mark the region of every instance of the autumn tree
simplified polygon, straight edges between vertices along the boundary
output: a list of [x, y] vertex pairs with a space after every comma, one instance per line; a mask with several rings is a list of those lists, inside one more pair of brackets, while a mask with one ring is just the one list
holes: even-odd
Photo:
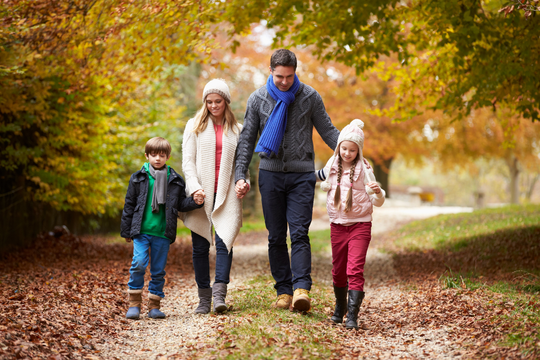
[[519, 174], [526, 170], [537, 174], [540, 167], [540, 127], [526, 119], [521, 118], [505, 110], [492, 111], [491, 109], [473, 110], [466, 118], [458, 121], [450, 121], [450, 117], [440, 113], [434, 115], [425, 126], [434, 154], [440, 163], [440, 169], [444, 172], [454, 168], [468, 166], [472, 172], [471, 176], [476, 176], [477, 169], [474, 162], [479, 159], [499, 159], [506, 164], [508, 171], [508, 200], [515, 204], [519, 203]]
[[515, 109], [523, 117], [535, 120], [540, 116], [538, 112], [540, 78], [536, 75], [540, 69], [539, 52], [540, 18], [535, 11], [527, 14], [522, 11], [499, 11], [501, 3], [490, 1], [467, 0], [433, 1], [406, 1], [388, 0], [375, 2], [343, 0], [335, 1], [279, 1], [260, 0], [255, 2], [235, 0], [226, 4], [227, 17], [234, 27], [231, 33], [245, 32], [248, 24], [267, 19], [267, 26], [276, 29], [275, 46], [313, 46], [315, 55], [326, 61], [334, 60], [354, 68], [360, 73], [375, 65], [382, 56], [395, 55], [399, 61], [388, 69], [389, 74], [396, 77], [399, 85], [394, 89], [399, 99], [391, 113], [406, 120], [427, 108], [449, 110], [455, 116], [466, 116], [472, 109], [493, 106]]
[[[3, 225], [8, 225], [15, 216], [19, 219], [13, 232], [17, 238], [27, 238], [41, 228], [47, 226], [45, 216], [51, 214], [50, 210], [63, 212], [70, 211], [83, 215], [115, 212], [121, 207], [125, 179], [118, 176], [131, 170], [124, 151], [140, 133], [156, 122], [151, 117], [153, 105], [161, 105], [158, 114], [178, 118], [179, 113], [169, 110], [182, 104], [163, 101], [165, 93], [175, 96], [175, 90], [161, 88], [154, 80], [159, 77], [165, 85], [177, 80], [182, 66], [207, 59], [207, 50], [214, 46], [211, 23], [219, 13], [202, 2], [172, 1], [165, 0], [124, 2], [120, 1], [14, 1], [1, 2], [0, 56], [1, 162], [2, 203], [1, 207]], [[159, 98], [152, 99], [152, 94], [159, 94]]]
[[[423, 141], [409, 135], [416, 130], [421, 132], [426, 120], [421, 116], [407, 122], [394, 122], [388, 117], [373, 113], [392, 106], [394, 101], [393, 95], [389, 90], [392, 85], [390, 82], [381, 80], [377, 73], [373, 72], [363, 76], [358, 76], [353, 69], [335, 61], [322, 62], [312, 54], [312, 48], [292, 48], [298, 59], [297, 73], [301, 81], [315, 88], [322, 96], [327, 111], [336, 127], [341, 129], [355, 118], [361, 118], [365, 123], [366, 140], [364, 147], [364, 156], [371, 160], [378, 180], [382, 183], [384, 189], [388, 189], [391, 163], [398, 154], [403, 154], [409, 163], [420, 163], [423, 156], [430, 154], [428, 145]], [[223, 77], [229, 82], [233, 96], [232, 106], [239, 109], [237, 115], [239, 119], [243, 118], [247, 99], [251, 93], [259, 87], [264, 85], [269, 74], [269, 61], [273, 51], [268, 44], [273, 34], [262, 24], [253, 26], [250, 35], [238, 38], [239, 45], [234, 53], [229, 52], [225, 39], [221, 38], [222, 48], [213, 52], [216, 65], [206, 64], [201, 86], [211, 77]], [[314, 138], [316, 165], [322, 167], [333, 152], [314, 130]], [[217, 59], [223, 60], [223, 69]], [[252, 177], [257, 173], [253, 170]]]

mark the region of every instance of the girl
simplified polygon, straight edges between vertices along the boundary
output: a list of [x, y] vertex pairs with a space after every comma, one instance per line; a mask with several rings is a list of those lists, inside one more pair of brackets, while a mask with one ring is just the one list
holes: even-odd
[[[192, 256], [196, 282], [198, 287], [199, 304], [194, 313], [206, 314], [210, 312], [213, 294], [214, 312], [223, 312], [228, 309], [225, 300], [233, 255], [232, 246], [242, 224], [242, 202], [236, 197], [234, 180], [235, 156], [238, 139], [242, 126], [237, 121], [230, 107], [230, 94], [228, 85], [221, 79], [213, 79], [205, 86], [202, 99], [203, 105], [194, 118], [189, 120], [184, 131], [183, 144], [183, 170], [186, 182], [186, 193], [201, 203], [205, 199], [203, 208], [184, 214], [184, 223], [192, 232], [193, 252]], [[212, 225], [215, 230], [216, 261], [214, 286], [210, 288], [209, 252], [210, 244], [214, 245], [212, 233]], [[248, 173], [245, 179], [249, 179]]]
[[355, 119], [341, 131], [335, 153], [326, 164], [325, 168], [316, 172], [318, 180], [323, 180], [321, 187], [327, 193], [327, 209], [331, 223], [332, 271], [334, 290], [336, 301], [335, 312], [331, 319], [336, 323], [342, 323], [344, 315], [348, 310], [346, 329], [358, 329], [357, 318], [360, 306], [364, 297], [364, 279], [363, 275], [366, 256], [371, 237], [371, 225], [373, 205], [380, 206], [384, 203], [385, 193], [376, 182], [372, 169], [364, 158], [362, 152], [364, 140], [364, 135], [362, 129], [364, 125], [361, 120]]

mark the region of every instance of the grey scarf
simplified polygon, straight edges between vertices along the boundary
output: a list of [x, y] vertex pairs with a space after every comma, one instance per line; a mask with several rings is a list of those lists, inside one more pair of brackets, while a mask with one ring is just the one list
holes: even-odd
[[151, 176], [155, 179], [152, 198], [152, 212], [155, 213], [159, 212], [159, 204], [166, 204], [167, 182], [167, 168], [166, 164], [161, 170], [155, 170], [151, 164], [149, 164], [149, 169]]

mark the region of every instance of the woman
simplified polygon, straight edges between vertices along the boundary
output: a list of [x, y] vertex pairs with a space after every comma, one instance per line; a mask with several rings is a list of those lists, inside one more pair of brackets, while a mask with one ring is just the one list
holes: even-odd
[[[214, 312], [223, 312], [228, 309], [225, 300], [233, 254], [232, 246], [242, 224], [242, 205], [235, 192], [234, 175], [234, 161], [237, 143], [242, 127], [237, 121], [230, 108], [230, 93], [227, 85], [222, 79], [213, 79], [205, 86], [202, 99], [204, 104], [193, 119], [189, 120], [184, 131], [183, 146], [183, 170], [185, 177], [187, 195], [199, 199], [205, 198], [204, 207], [185, 214], [184, 224], [192, 231], [193, 255], [192, 256], [198, 290], [199, 304], [194, 313], [206, 314], [211, 311], [212, 294], [214, 301]], [[214, 286], [210, 288], [209, 253], [210, 244], [214, 244], [212, 233], [212, 224], [215, 230], [216, 261]]]

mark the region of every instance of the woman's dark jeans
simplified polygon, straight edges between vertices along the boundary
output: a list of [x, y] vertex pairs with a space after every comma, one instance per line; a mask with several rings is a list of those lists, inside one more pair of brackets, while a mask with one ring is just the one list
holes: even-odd
[[[198, 288], [203, 289], [210, 288], [210, 277], [209, 254], [210, 245], [209, 241], [196, 233], [192, 232], [192, 238], [193, 248], [192, 257], [195, 274], [195, 277]], [[215, 283], [223, 283], [228, 284], [233, 254], [232, 247], [230, 253], [229, 253], [226, 246], [216, 232], [215, 236], [216, 248]]]

